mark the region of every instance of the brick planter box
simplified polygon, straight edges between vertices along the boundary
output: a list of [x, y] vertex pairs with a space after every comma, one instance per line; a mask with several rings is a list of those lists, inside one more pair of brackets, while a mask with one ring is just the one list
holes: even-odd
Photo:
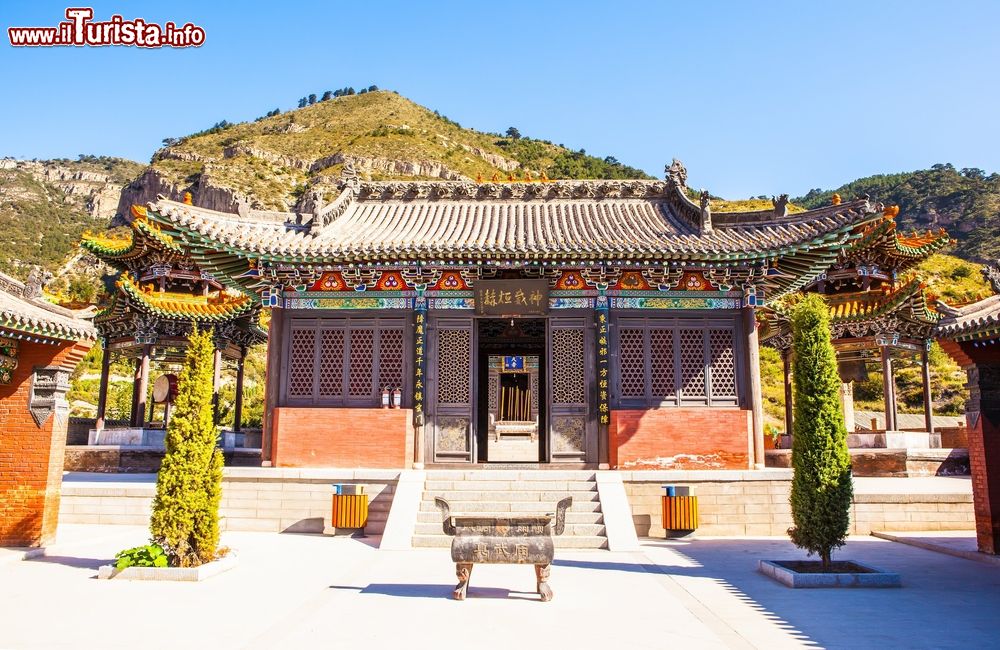
[[[790, 561], [784, 562], [760, 560], [758, 564], [759, 572], [791, 588], [886, 588], [901, 587], [901, 580], [899, 574], [882, 571], [855, 561], [840, 562], [836, 564], [852, 565], [854, 571], [838, 573], [811, 573], [798, 571], [785, 565], [803, 563], [799, 561]], [[818, 565], [819, 561], [813, 562]]]
[[168, 567], [131, 567], [121, 570], [116, 569], [114, 565], [104, 565], [99, 568], [98, 579], [114, 579], [156, 581], [171, 581], [194, 582], [202, 581], [233, 569], [237, 564], [237, 558], [234, 553], [230, 553], [224, 557], [197, 567], [190, 568]]

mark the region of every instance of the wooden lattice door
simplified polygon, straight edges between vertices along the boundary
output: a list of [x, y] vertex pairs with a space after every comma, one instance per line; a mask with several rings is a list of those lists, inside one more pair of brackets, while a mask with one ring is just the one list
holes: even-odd
[[552, 462], [594, 462], [597, 453], [596, 423], [592, 412], [594, 381], [595, 356], [593, 352], [593, 330], [590, 319], [583, 317], [552, 317], [550, 321], [547, 350], [548, 366], [549, 435], [548, 456]]
[[475, 358], [475, 331], [473, 318], [438, 318], [433, 321], [429, 337], [428, 389], [429, 423], [433, 462], [473, 462], [475, 458], [475, 402], [474, 398]]

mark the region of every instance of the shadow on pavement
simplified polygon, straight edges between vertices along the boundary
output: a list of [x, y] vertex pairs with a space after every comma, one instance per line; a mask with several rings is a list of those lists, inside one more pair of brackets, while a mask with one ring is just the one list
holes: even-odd
[[68, 567], [92, 570], [96, 571], [100, 566], [112, 563], [113, 560], [106, 558], [92, 558], [84, 557], [43, 555], [38, 557], [25, 560], [26, 562], [60, 564]]
[[[331, 585], [329, 589], [352, 591], [367, 595], [384, 595], [405, 598], [434, 598], [451, 599], [454, 585], [450, 584], [392, 583], [373, 583], [363, 587], [340, 585]], [[507, 589], [470, 585], [467, 594], [467, 598], [484, 599], [503, 599], [540, 600], [538, 593], [515, 591]]]
[[652, 569], [667, 576], [711, 579], [748, 605], [802, 640], [833, 648], [881, 648], [996, 647], [995, 611], [1000, 610], [1000, 566], [995, 571], [978, 563], [896, 543], [869, 538], [853, 538], [834, 554], [835, 559], [860, 561], [880, 569], [901, 573], [903, 589], [790, 589], [756, 572], [758, 560], [805, 559], [806, 554], [784, 539], [711, 539], [652, 543], [644, 541], [644, 547], [668, 549], [676, 560], [655, 551], [657, 562]]

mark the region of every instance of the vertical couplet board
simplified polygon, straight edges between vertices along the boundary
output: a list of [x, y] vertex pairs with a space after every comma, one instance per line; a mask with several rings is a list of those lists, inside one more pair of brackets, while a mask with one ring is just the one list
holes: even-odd
[[548, 453], [550, 462], [596, 462], [597, 452], [597, 425], [594, 412], [595, 366], [593, 331], [593, 313], [577, 316], [554, 316], [549, 319], [547, 350], [549, 378], [547, 382], [550, 420]]
[[475, 353], [475, 323], [472, 317], [432, 317], [427, 341], [428, 345], [427, 365], [428, 387], [425, 402], [428, 413], [428, 425], [432, 435], [428, 436], [433, 462], [449, 462], [470, 463], [475, 461]]

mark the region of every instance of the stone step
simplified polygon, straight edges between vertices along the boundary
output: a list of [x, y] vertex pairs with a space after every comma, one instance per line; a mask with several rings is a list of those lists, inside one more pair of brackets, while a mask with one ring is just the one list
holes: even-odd
[[[608, 545], [607, 537], [601, 536], [569, 535], [565, 534], [553, 538], [557, 549], [606, 549]], [[418, 534], [413, 536], [413, 546], [424, 548], [450, 548], [452, 537], [444, 535], [430, 535]]]
[[576, 491], [597, 492], [597, 486], [596, 481], [583, 480], [579, 481], [564, 481], [542, 480], [535, 481], [511, 479], [507, 480], [473, 481], [462, 481], [432, 480], [428, 479], [425, 483], [425, 490], [434, 492], [447, 491], [544, 491], [551, 492]]
[[[588, 536], [597, 537], [606, 535], [605, 526], [602, 524], [567, 524], [563, 536]], [[417, 522], [415, 529], [415, 535], [443, 535], [442, 522], [432, 523]]]
[[518, 491], [476, 491], [468, 490], [446, 491], [437, 491], [425, 490], [423, 494], [423, 500], [433, 502], [435, 497], [442, 497], [451, 502], [478, 501], [503, 502], [538, 502], [544, 504], [550, 504], [542, 507], [555, 508], [556, 504], [562, 499], [568, 496], [572, 497], [574, 502], [599, 501], [599, 495], [598, 491], [563, 491], [557, 492], [528, 490]]
[[[537, 501], [517, 501], [499, 502], [477, 501], [450, 501], [451, 514], [476, 513], [529, 513], [534, 514], [555, 512], [555, 501], [547, 505]], [[600, 501], [574, 501], [568, 512], [601, 512], [601, 507]], [[433, 500], [426, 500], [421, 502], [420, 511], [427, 512], [440, 512]]]
[[[567, 511], [566, 518], [567, 525], [574, 524], [604, 524], [603, 512], [581, 512]], [[440, 511], [436, 510], [432, 511], [419, 511], [417, 514], [417, 523], [434, 523], [440, 528], [442, 521]]]
[[470, 470], [427, 470], [426, 475], [427, 481], [461, 481], [465, 482], [492, 481], [596, 481], [596, 475], [594, 471], [586, 470], [520, 470], [516, 469], [504, 470]]

